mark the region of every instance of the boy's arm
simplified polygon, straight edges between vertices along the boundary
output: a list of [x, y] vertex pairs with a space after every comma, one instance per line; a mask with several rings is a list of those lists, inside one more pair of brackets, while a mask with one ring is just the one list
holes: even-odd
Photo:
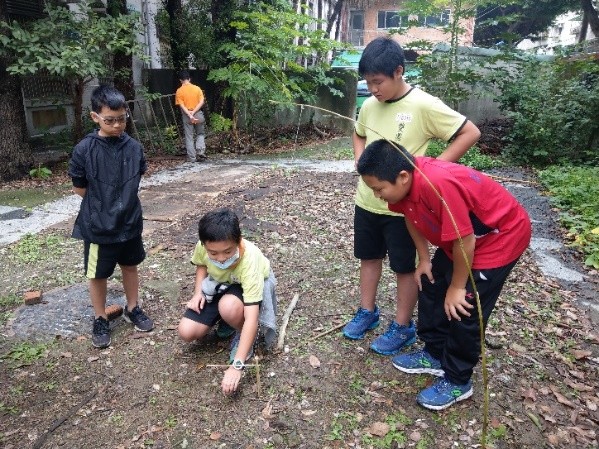
[[[257, 333], [259, 313], [259, 304], [244, 306], [244, 323], [242, 328], [238, 346], [234, 359], [235, 361], [239, 360], [245, 362], [253, 344]], [[229, 395], [236, 390], [243, 372], [232, 365], [225, 371], [221, 385], [222, 390], [225, 395]]]
[[196, 268], [196, 273], [194, 285], [194, 293], [192, 297], [187, 304], [187, 308], [191, 309], [200, 314], [205, 304], [205, 297], [202, 291], [202, 284], [203, 280], [207, 277], [207, 267], [203, 265], [198, 265]]
[[470, 312], [466, 309], [471, 309], [475, 306], [469, 303], [466, 297], [466, 285], [468, 281], [470, 268], [471, 268], [475, 249], [475, 237], [473, 233], [462, 237], [464, 251], [462, 251], [459, 239], [454, 240], [452, 249], [453, 263], [453, 272], [451, 282], [446, 293], [444, 307], [448, 320], [455, 319], [461, 321], [460, 315], [470, 316]]
[[203, 95], [200, 101], [196, 106], [191, 112], [192, 117], [196, 113], [201, 109], [205, 102], [205, 99]]
[[84, 197], [86, 192], [86, 188], [82, 187], [75, 187], [74, 185], [73, 190], [73, 192], [83, 198]]
[[477, 142], [480, 137], [481, 133], [477, 126], [469, 120], [467, 120], [463, 127], [457, 132], [452, 141], [446, 148], [437, 158], [438, 159], [453, 162], [457, 161]]
[[421, 276], [426, 275], [430, 282], [434, 284], [434, 279], [432, 273], [432, 267], [428, 245], [428, 241], [415, 227], [412, 222], [406, 219], [405, 222], [409, 233], [415, 245], [418, 256], [418, 264], [414, 273], [415, 280], [419, 288], [419, 291], [422, 291], [422, 285]]
[[360, 136], [354, 131], [352, 135], [352, 139], [354, 154], [355, 167], [357, 167], [357, 163], [360, 157], [364, 151], [366, 144], [366, 138]]

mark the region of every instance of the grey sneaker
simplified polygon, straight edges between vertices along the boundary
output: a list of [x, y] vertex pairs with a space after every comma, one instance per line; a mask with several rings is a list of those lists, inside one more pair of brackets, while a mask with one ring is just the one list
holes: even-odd
[[127, 306], [125, 306], [123, 314], [124, 319], [128, 322], [134, 324], [136, 330], [142, 332], [147, 332], [151, 331], [154, 327], [154, 323], [142, 310], [137, 304], [129, 313]]
[[111, 342], [109, 323], [104, 317], [99, 317], [94, 320], [93, 324], [92, 337], [92, 345], [96, 348], [105, 348], [109, 346]]

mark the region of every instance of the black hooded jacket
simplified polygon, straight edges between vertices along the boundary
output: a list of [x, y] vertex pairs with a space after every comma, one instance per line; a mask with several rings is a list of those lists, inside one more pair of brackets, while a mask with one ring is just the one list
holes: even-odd
[[69, 174], [75, 187], [86, 189], [74, 227], [72, 236], [97, 244], [106, 244], [124, 242], [141, 235], [143, 228], [142, 208], [138, 195], [140, 181], [147, 168], [145, 158], [141, 144], [125, 133], [118, 137], [100, 137], [96, 130], [83, 138], [74, 148], [69, 165]]

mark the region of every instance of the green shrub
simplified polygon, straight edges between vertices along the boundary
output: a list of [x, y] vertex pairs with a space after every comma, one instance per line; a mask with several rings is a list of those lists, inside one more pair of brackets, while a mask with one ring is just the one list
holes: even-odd
[[599, 167], [591, 167], [553, 166], [539, 172], [539, 178], [551, 195], [551, 201], [561, 210], [560, 215], [561, 222], [569, 232], [572, 239], [572, 245], [580, 249], [586, 256], [585, 264], [599, 269], [599, 182]]
[[506, 155], [517, 162], [541, 167], [553, 164], [572, 163], [599, 163], [599, 122], [596, 117], [599, 106], [599, 64], [593, 60], [581, 58], [575, 60], [564, 56], [549, 62], [534, 61], [523, 64], [518, 76], [513, 79], [507, 77], [501, 86], [501, 94], [498, 98], [502, 110], [513, 122], [513, 128], [507, 138]]
[[[483, 153], [476, 147], [473, 147], [467, 151], [465, 155], [460, 158], [459, 163], [473, 168], [477, 170], [485, 170], [498, 167], [503, 165], [502, 161], [496, 157], [491, 156]], [[429, 145], [426, 155], [432, 157], [436, 157], [444, 151], [447, 145], [443, 142], [437, 141], [432, 141]]]

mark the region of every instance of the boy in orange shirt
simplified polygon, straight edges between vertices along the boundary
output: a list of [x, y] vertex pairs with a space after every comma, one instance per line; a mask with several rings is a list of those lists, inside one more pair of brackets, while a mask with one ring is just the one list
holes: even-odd
[[[200, 87], [191, 83], [189, 72], [184, 70], [179, 73], [179, 80], [182, 86], [177, 89], [175, 96], [175, 104], [180, 107], [182, 114], [182, 118], [188, 162], [196, 162], [196, 156], [201, 160], [206, 159], [205, 132], [205, 118], [201, 109], [205, 102], [204, 94]], [[194, 130], [196, 137], [194, 146]]]

